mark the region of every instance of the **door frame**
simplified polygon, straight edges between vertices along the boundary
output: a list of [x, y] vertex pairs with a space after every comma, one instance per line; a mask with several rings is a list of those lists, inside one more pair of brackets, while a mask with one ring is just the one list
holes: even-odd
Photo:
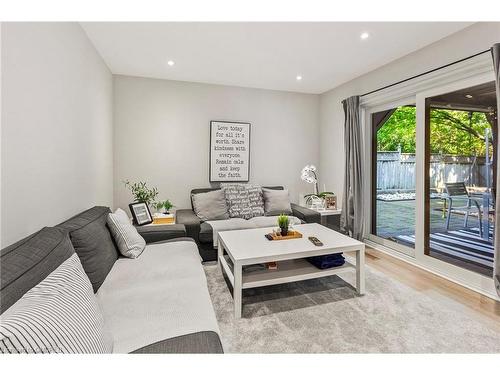
[[[461, 268], [433, 258], [424, 254], [424, 231], [425, 209], [423, 200], [425, 183], [424, 172], [425, 138], [425, 98], [494, 80], [495, 78], [490, 54], [483, 54], [460, 63], [378, 92], [361, 97], [360, 104], [360, 115], [365, 153], [364, 158], [363, 172], [365, 176], [371, 176], [372, 170], [371, 154], [372, 144], [371, 113], [413, 103], [416, 104], [416, 119], [417, 123], [416, 138], [416, 226], [415, 230], [416, 239], [414, 253], [406, 253], [407, 248], [394, 249], [394, 243], [388, 244], [384, 241], [374, 241], [373, 236], [365, 232], [365, 240], [371, 246], [385, 253], [487, 296], [500, 301], [495, 289], [493, 279]], [[363, 186], [364, 197], [365, 217], [364, 228], [371, 228], [371, 177]]]
[[365, 146], [364, 176], [370, 176], [368, 182], [364, 186], [364, 194], [365, 200], [364, 204], [365, 210], [365, 217], [364, 228], [366, 228], [365, 238], [373, 242], [392, 249], [396, 251], [411, 257], [415, 257], [415, 249], [375, 235], [372, 233], [374, 214], [373, 208], [374, 202], [374, 186], [376, 183], [376, 159], [373, 158], [373, 150], [375, 146], [375, 142], [374, 131], [372, 123], [372, 114], [407, 105], [415, 105], [416, 103], [414, 95], [375, 106], [362, 108], [363, 129], [365, 130], [365, 136], [363, 137], [366, 141]]

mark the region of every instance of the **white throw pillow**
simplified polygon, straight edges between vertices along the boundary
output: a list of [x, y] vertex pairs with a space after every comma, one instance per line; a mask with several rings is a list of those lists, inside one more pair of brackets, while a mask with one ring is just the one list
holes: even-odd
[[0, 316], [0, 353], [111, 353], [113, 346], [112, 338], [105, 329], [103, 316], [93, 291], [92, 286], [85, 272], [77, 255], [73, 254], [42, 281], [26, 293], [15, 303]]
[[126, 257], [133, 258], [137, 258], [143, 251], [145, 249], [146, 243], [143, 237], [138, 232], [136, 228], [132, 225], [128, 216], [122, 209], [118, 208], [115, 212], [108, 215], [107, 221], [109, 228], [121, 254]]

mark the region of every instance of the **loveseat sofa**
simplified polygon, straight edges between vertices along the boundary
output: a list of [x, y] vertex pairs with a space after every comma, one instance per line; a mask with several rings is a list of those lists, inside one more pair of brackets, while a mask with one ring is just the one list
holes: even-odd
[[[83, 280], [89, 287], [89, 293], [95, 292], [95, 298], [102, 314], [104, 329], [111, 337], [113, 353], [223, 353], [217, 322], [207, 287], [205, 276], [196, 244], [192, 239], [185, 237], [185, 232], [177, 233], [183, 237], [148, 244], [142, 254], [136, 260], [120, 256], [106, 224], [106, 219], [111, 210], [106, 207], [93, 207], [52, 228], [46, 228], [0, 251], [1, 281], [0, 289], [1, 315], [9, 311], [21, 298], [44, 280], [66, 260], [76, 253], [91, 284]], [[55, 322], [68, 330], [69, 323], [61, 318], [61, 322]], [[2, 346], [9, 352], [8, 348], [3, 341]]]
[[[178, 209], [176, 212], [176, 223], [184, 225], [188, 236], [196, 241], [203, 261], [214, 261], [217, 257], [217, 251], [214, 247], [213, 236], [213, 229], [208, 223], [200, 219], [194, 212], [193, 199], [193, 195], [219, 190], [221, 188], [197, 188], [190, 191], [191, 203], [191, 209]], [[292, 215], [296, 217], [305, 223], [321, 223], [321, 217], [319, 213], [313, 210], [291, 203]], [[283, 186], [272, 186], [270, 187], [263, 187], [264, 189], [283, 190]], [[270, 225], [264, 223], [266, 227]]]

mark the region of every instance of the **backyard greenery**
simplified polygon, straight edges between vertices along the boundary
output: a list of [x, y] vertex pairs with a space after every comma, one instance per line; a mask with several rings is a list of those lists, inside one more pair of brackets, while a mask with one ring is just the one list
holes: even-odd
[[[485, 156], [485, 129], [492, 127], [484, 113], [453, 110], [437, 109], [431, 109], [431, 125], [430, 140], [431, 152], [436, 154], [467, 155]], [[397, 151], [400, 146], [402, 153], [415, 153], [416, 107], [399, 107], [378, 131], [377, 136], [377, 145], [378, 151]], [[492, 145], [491, 132], [490, 133], [490, 145]], [[492, 146], [490, 146], [490, 156], [492, 153]]]

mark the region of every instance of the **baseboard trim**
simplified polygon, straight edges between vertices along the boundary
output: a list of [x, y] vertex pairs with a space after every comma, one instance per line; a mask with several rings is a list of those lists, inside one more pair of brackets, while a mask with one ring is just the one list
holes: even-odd
[[400, 253], [389, 248], [367, 239], [363, 241], [369, 246], [376, 250], [381, 252], [387, 255], [410, 264], [418, 268], [433, 274], [454, 283], [478, 293], [483, 295], [487, 297], [500, 302], [500, 297], [495, 293], [466, 283], [462, 281], [452, 277], [442, 272], [441, 270], [418, 263], [415, 258], [414, 258], [402, 253]]

